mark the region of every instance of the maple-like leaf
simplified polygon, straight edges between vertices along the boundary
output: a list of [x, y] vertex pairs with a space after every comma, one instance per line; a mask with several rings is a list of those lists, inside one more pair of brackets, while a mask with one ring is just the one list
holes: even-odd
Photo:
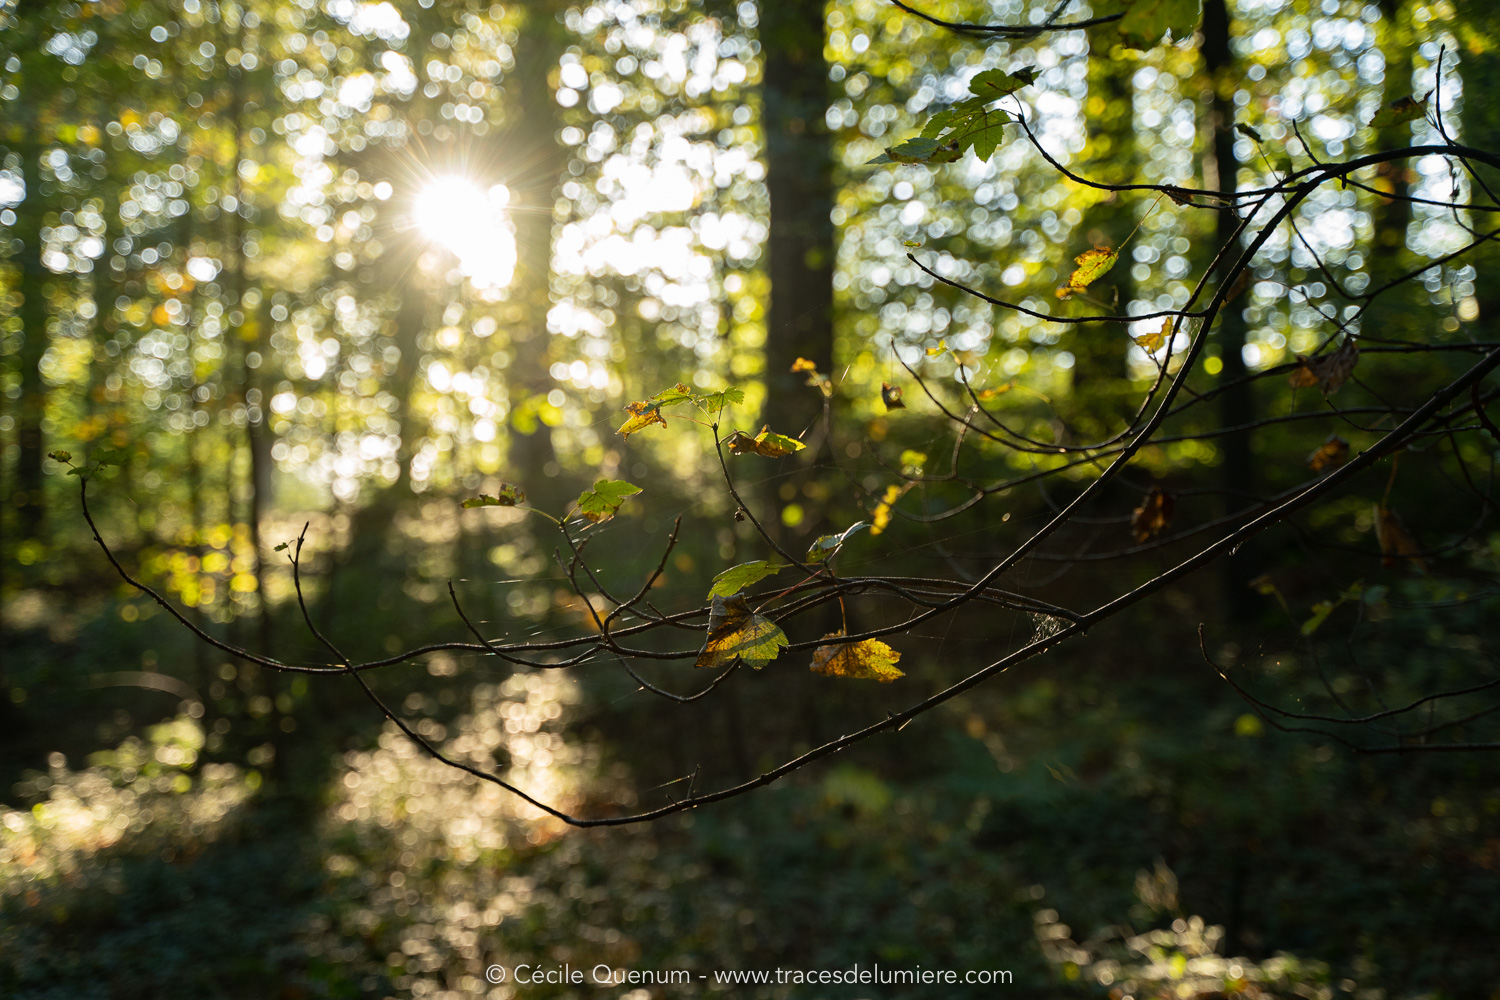
[[772, 432], [764, 426], [761, 432], [753, 437], [742, 431], [737, 431], [724, 441], [732, 454], [741, 455], [754, 453], [768, 457], [781, 457], [803, 450], [806, 446], [796, 439]]
[[1308, 456], [1306, 463], [1312, 471], [1318, 472], [1339, 467], [1347, 461], [1350, 449], [1349, 442], [1333, 433], [1313, 452]]
[[503, 483], [495, 496], [485, 494], [478, 497], [464, 500], [461, 506], [466, 509], [486, 507], [510, 507], [525, 503], [526, 495], [523, 489], [513, 484]]
[[1033, 83], [1035, 79], [1035, 71], [1026, 66], [1008, 73], [997, 69], [991, 69], [978, 73], [970, 80], [969, 87], [970, 93], [986, 101], [992, 101], [1010, 94]]
[[708, 597], [729, 596], [757, 583], [763, 579], [788, 568], [788, 564], [764, 560], [754, 560], [731, 567], [714, 576]]
[[1169, 524], [1174, 510], [1174, 501], [1172, 496], [1159, 488], [1153, 488], [1140, 506], [1134, 509], [1130, 522], [1134, 538], [1138, 543], [1142, 543], [1160, 534]]
[[628, 482], [599, 480], [594, 485], [593, 489], [582, 492], [577, 501], [580, 513], [590, 522], [597, 523], [612, 517], [627, 497], [642, 492], [642, 488]]
[[1336, 392], [1352, 373], [1358, 360], [1359, 353], [1356, 341], [1347, 336], [1338, 349], [1330, 354], [1320, 357], [1297, 356], [1299, 364], [1288, 379], [1293, 388], [1316, 386], [1320, 387], [1325, 396]]
[[1191, 36], [1202, 17], [1201, 0], [1126, 0], [1125, 16], [1117, 23], [1122, 43], [1131, 48], [1142, 50], [1153, 48], [1170, 30], [1173, 41], [1180, 41]]
[[1154, 353], [1171, 340], [1173, 317], [1165, 317], [1160, 330], [1132, 337], [1136, 344], [1149, 353]]
[[1118, 252], [1106, 245], [1098, 245], [1075, 258], [1077, 267], [1070, 277], [1064, 289], [1059, 289], [1059, 296], [1066, 297], [1065, 292], [1069, 294], [1086, 290], [1088, 286], [1112, 268], [1118, 259]]
[[892, 410], [906, 407], [902, 399], [903, 391], [900, 387], [883, 381], [881, 392], [882, 400], [887, 410]]
[[1418, 98], [1413, 95], [1401, 98], [1382, 107], [1373, 115], [1367, 124], [1376, 128], [1387, 128], [1411, 122], [1423, 117], [1426, 111], [1425, 105], [1432, 92]]
[[[856, 679], [871, 679], [884, 683], [893, 682], [905, 674], [894, 666], [902, 655], [880, 640], [870, 639], [857, 642], [832, 643], [817, 647], [813, 654], [811, 671], [828, 676]], [[839, 631], [824, 635], [824, 640], [838, 640], [847, 634]]]
[[645, 429], [653, 424], [660, 424], [665, 426], [666, 422], [660, 412], [662, 403], [654, 401], [641, 401], [627, 404], [624, 408], [631, 416], [616, 432], [627, 438], [631, 434]]
[[1383, 504], [1377, 504], [1374, 509], [1374, 522], [1377, 539], [1383, 555], [1382, 565], [1389, 569], [1396, 566], [1399, 559], [1406, 558], [1416, 569], [1425, 574], [1429, 566], [1420, 554], [1421, 550], [1398, 514]]
[[752, 611], [743, 595], [714, 596], [705, 643], [695, 663], [696, 667], [722, 669], [741, 662], [757, 670], [778, 656], [789, 641], [783, 631], [771, 620]]
[[821, 562], [831, 557], [846, 540], [854, 534], [870, 525], [860, 520], [841, 533], [824, 535], [817, 538], [809, 548], [806, 557], [808, 562], [813, 563]]

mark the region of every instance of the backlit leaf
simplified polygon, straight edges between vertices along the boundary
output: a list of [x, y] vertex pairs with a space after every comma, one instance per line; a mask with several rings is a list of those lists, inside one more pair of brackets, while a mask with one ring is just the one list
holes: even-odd
[[1358, 360], [1359, 353], [1356, 340], [1347, 337], [1341, 346], [1330, 354], [1314, 358], [1297, 354], [1299, 365], [1291, 374], [1289, 382], [1293, 388], [1319, 386], [1325, 396], [1337, 391], [1352, 373]]
[[903, 474], [913, 476], [920, 476], [928, 459], [927, 454], [911, 449], [907, 449], [902, 452], [900, 459]]
[[624, 408], [631, 416], [625, 423], [618, 428], [617, 433], [625, 437], [655, 424], [667, 425], [660, 412], [661, 403], [652, 401], [642, 401], [627, 404]]
[[824, 561], [833, 555], [840, 546], [852, 535], [869, 526], [866, 522], [860, 521], [851, 526], [842, 533], [823, 535], [816, 539], [809, 548], [806, 557], [808, 562], [815, 563]]
[[1118, 252], [1105, 245], [1098, 245], [1075, 258], [1077, 268], [1070, 277], [1066, 288], [1068, 292], [1079, 292], [1085, 290], [1092, 283], [1111, 269], [1118, 259]]
[[692, 401], [702, 408], [705, 412], [717, 415], [727, 406], [741, 404], [744, 399], [744, 391], [734, 386], [717, 392], [698, 394], [692, 397]]
[[1393, 568], [1401, 558], [1406, 558], [1419, 572], [1426, 573], [1428, 569], [1426, 561], [1420, 554], [1421, 550], [1397, 513], [1382, 504], [1377, 504], [1374, 509], [1374, 521], [1377, 538], [1383, 557], [1382, 564], [1387, 568]]
[[926, 356], [930, 358], [940, 356], [948, 350], [945, 340], [940, 340], [936, 347], [930, 347], [925, 350]]
[[1238, 123], [1235, 125], [1236, 131], [1258, 143], [1263, 141], [1263, 138], [1257, 130], [1246, 124]]
[[1125, 16], [1117, 23], [1122, 43], [1131, 48], [1142, 50], [1154, 47], [1169, 30], [1175, 42], [1191, 36], [1202, 17], [1201, 0], [1126, 0]]
[[1339, 467], [1347, 461], [1350, 449], [1349, 442], [1336, 435], [1330, 435], [1327, 440], [1308, 456], [1306, 463], [1312, 471], [1318, 472]]
[[476, 498], [467, 499], [462, 502], [462, 507], [468, 509], [487, 507], [509, 507], [521, 504], [526, 501], [526, 495], [523, 489], [513, 484], [503, 483], [496, 495], [482, 495]]
[[651, 399], [662, 406], [683, 402], [694, 398], [694, 394], [690, 387], [682, 383], [677, 383], [674, 387], [655, 394]]
[[983, 71], [971, 79], [969, 86], [970, 92], [977, 97], [990, 101], [1006, 96], [1034, 82], [1035, 74], [1031, 68], [1022, 68], [1009, 73], [996, 69]]
[[51, 452], [46, 456], [56, 461], [65, 464], [70, 463], [72, 458], [71, 453], [65, 450], [58, 450], [60, 451]]
[[728, 568], [714, 577], [707, 597], [729, 596], [757, 583], [763, 579], [789, 567], [787, 564], [763, 560], [754, 560]]
[[1312, 609], [1314, 615], [1302, 623], [1300, 629], [1302, 636], [1310, 636], [1316, 632], [1341, 602], [1321, 601], [1314, 605]]
[[893, 484], [888, 486], [872, 514], [871, 536], [881, 534], [889, 524], [894, 505], [912, 484], [908, 483], [904, 486]]
[[734, 455], [741, 455], [754, 453], [768, 457], [781, 457], [803, 450], [806, 446], [796, 439], [772, 432], [767, 427], [754, 437], [742, 431], [736, 431], [724, 442]]
[[1379, 109], [1371, 118], [1367, 125], [1377, 128], [1388, 128], [1414, 121], [1425, 116], [1425, 106], [1431, 91], [1419, 99], [1413, 95], [1401, 98]]
[[1150, 353], [1154, 353], [1169, 342], [1172, 333], [1173, 317], [1168, 316], [1164, 319], [1160, 330], [1133, 337], [1134, 342], [1144, 350]]
[[789, 641], [783, 631], [766, 617], [753, 613], [744, 597], [737, 594], [733, 596], [714, 596], [706, 641], [695, 663], [696, 668], [725, 669], [740, 661], [757, 670], [778, 656]]
[[1139, 543], [1144, 542], [1160, 534], [1169, 524], [1173, 513], [1174, 503], [1172, 496], [1159, 488], [1153, 488], [1140, 507], [1134, 508], [1130, 523], [1135, 540]]
[[921, 248], [924, 244], [920, 241], [908, 240], [903, 240], [903, 246], [909, 248]]
[[[819, 646], [814, 650], [811, 668], [812, 672], [830, 676], [854, 679], [871, 679], [884, 683], [893, 682], [905, 674], [894, 666], [902, 655], [880, 640], [869, 639], [858, 642], [835, 643]], [[825, 641], [841, 639], [846, 633], [840, 631], [824, 635]]]
[[594, 485], [593, 489], [582, 492], [578, 499], [579, 512], [590, 522], [598, 523], [612, 516], [627, 497], [642, 492], [642, 488], [628, 482], [599, 480]]
[[882, 400], [887, 410], [892, 410], [905, 407], [902, 397], [903, 389], [883, 381], [881, 392]]

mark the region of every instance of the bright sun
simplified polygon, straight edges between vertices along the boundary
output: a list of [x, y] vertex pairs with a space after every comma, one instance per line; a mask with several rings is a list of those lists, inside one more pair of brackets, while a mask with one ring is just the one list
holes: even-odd
[[458, 176], [436, 177], [424, 186], [413, 202], [412, 217], [416, 226], [430, 241], [454, 254], [463, 273], [478, 287], [501, 288], [509, 285], [516, 265], [516, 247], [514, 233], [507, 210], [510, 192], [501, 184], [484, 191], [471, 179]]

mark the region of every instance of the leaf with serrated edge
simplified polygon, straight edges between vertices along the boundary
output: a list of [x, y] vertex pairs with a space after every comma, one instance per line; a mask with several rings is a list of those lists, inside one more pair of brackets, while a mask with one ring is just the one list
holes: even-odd
[[716, 412], [729, 405], [736, 405], [742, 403], [744, 399], [744, 391], [734, 386], [717, 392], [700, 394], [693, 397], [694, 402], [706, 410]]
[[715, 669], [728, 668], [738, 661], [758, 670], [777, 657], [789, 641], [780, 627], [766, 617], [753, 613], [743, 595], [714, 596], [706, 640], [695, 663], [695, 667]]
[[969, 91], [976, 96], [991, 101], [1008, 95], [1031, 83], [1034, 78], [1029, 70], [1020, 70], [1009, 74], [997, 69], [982, 71], [970, 80]]
[[[882, 683], [890, 683], [905, 675], [893, 665], [900, 659], [901, 654], [876, 638], [853, 643], [847, 642], [818, 646], [813, 653], [811, 671], [822, 675], [852, 679], [872, 679]], [[824, 635], [824, 640], [838, 640], [847, 634], [840, 631]]]
[[865, 522], [859, 521], [841, 533], [823, 535], [816, 539], [809, 548], [807, 554], [807, 561], [813, 563], [822, 562], [831, 556], [847, 539], [860, 530], [870, 526]]
[[729, 596], [757, 583], [766, 578], [788, 568], [788, 564], [761, 560], [755, 560], [731, 567], [721, 572], [713, 578], [712, 585], [708, 595], [710, 599], [717, 596]]
[[1113, 267], [1118, 258], [1118, 252], [1106, 245], [1097, 245], [1091, 250], [1087, 251], [1074, 259], [1078, 266], [1069, 279], [1067, 289], [1071, 292], [1082, 291]]
[[462, 502], [462, 508], [469, 509], [487, 507], [509, 507], [521, 504], [526, 501], [526, 494], [524, 490], [514, 484], [502, 483], [500, 488], [496, 495], [484, 494], [476, 498], [467, 499]]
[[764, 427], [759, 434], [753, 437], [742, 431], [737, 431], [724, 442], [734, 455], [757, 454], [767, 457], [782, 457], [802, 450], [806, 447], [801, 441], [773, 432]]
[[628, 403], [624, 408], [632, 416], [616, 431], [622, 436], [627, 437], [631, 434], [642, 430], [654, 424], [667, 425], [660, 412], [661, 403], [649, 401]]
[[683, 383], [677, 383], [675, 386], [654, 395], [651, 400], [662, 406], [671, 405], [693, 399], [693, 390]]
[[600, 480], [595, 483], [593, 489], [581, 493], [578, 499], [579, 512], [590, 522], [598, 523], [612, 516], [618, 509], [626, 497], [642, 492], [642, 488], [625, 481], [610, 481]]

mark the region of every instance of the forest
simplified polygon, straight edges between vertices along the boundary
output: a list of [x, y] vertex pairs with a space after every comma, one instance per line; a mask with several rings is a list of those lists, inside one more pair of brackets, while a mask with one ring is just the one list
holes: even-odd
[[1500, 100], [1500, 4], [1453, 0], [0, 0], [0, 995], [8, 998], [923, 997], [1438, 1000], [1500, 995], [1500, 526], [1493, 520], [1500, 435]]

